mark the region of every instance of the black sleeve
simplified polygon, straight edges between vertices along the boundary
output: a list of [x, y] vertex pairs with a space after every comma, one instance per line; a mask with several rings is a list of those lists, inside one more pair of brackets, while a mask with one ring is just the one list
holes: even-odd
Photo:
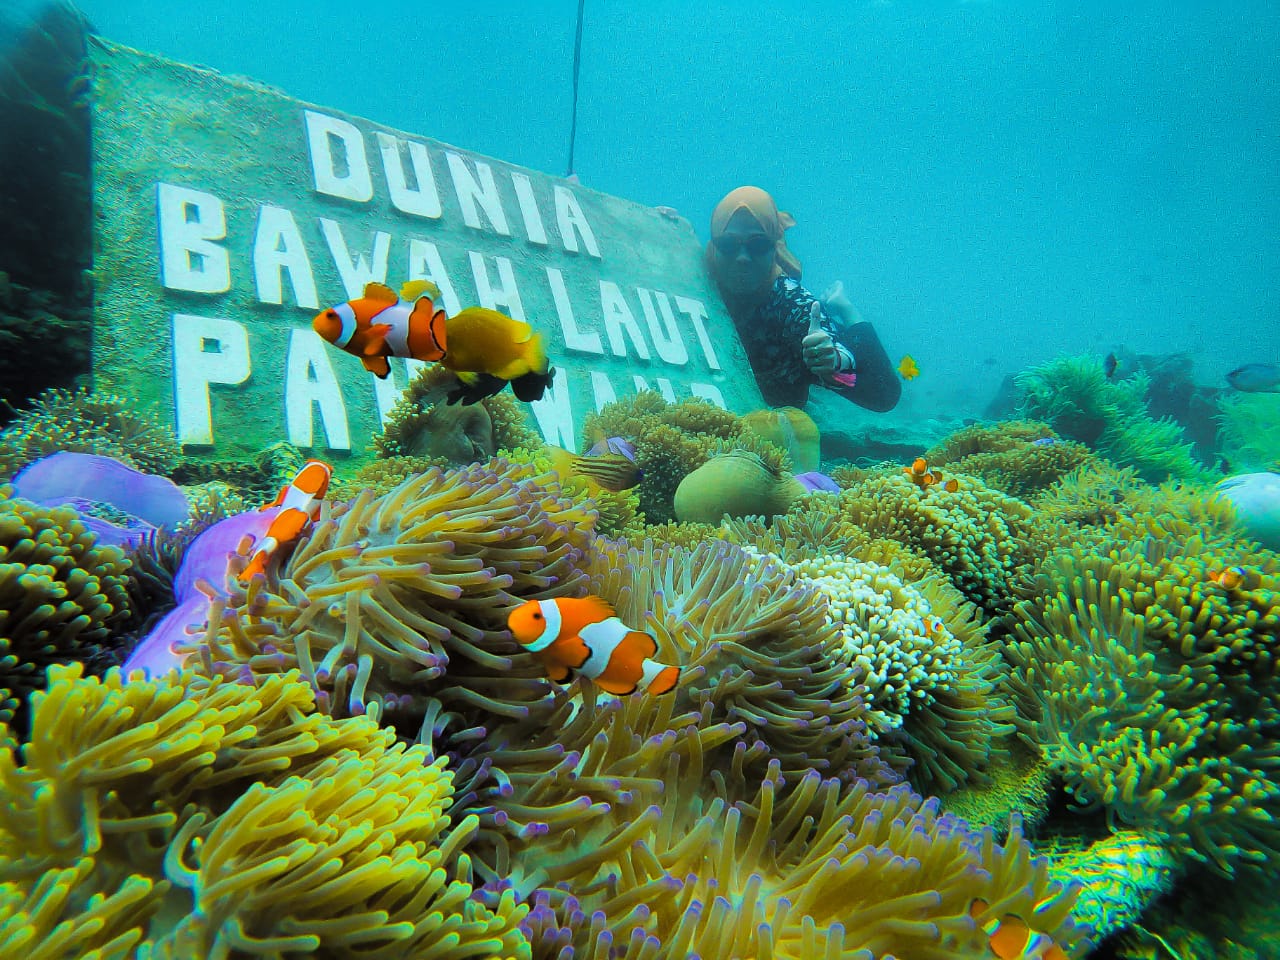
[[893, 408], [899, 399], [900, 382], [870, 323], [862, 322], [844, 328], [823, 310], [820, 317], [820, 326], [845, 350], [854, 357], [856, 378], [853, 387], [820, 381], [803, 363], [801, 343], [808, 331], [811, 306], [817, 299], [794, 279], [784, 276], [775, 281], [771, 299], [760, 308], [759, 314], [744, 324], [735, 320], [764, 401], [771, 406], [804, 404], [810, 385], [817, 384], [873, 411], [882, 412]]
[[[871, 323], [864, 321], [845, 327], [836, 321], [823, 308], [820, 318], [820, 325], [838, 344], [852, 354], [855, 362], [855, 382], [853, 386], [845, 386], [838, 383], [828, 383], [809, 373], [811, 381], [867, 409], [877, 412], [887, 412], [895, 407], [901, 395], [901, 382]], [[788, 297], [792, 305], [792, 325], [807, 331], [811, 307], [816, 298], [797, 282]]]
[[847, 326], [834, 337], [852, 353], [855, 359], [856, 382], [851, 388], [834, 385], [828, 387], [857, 404], [875, 412], [887, 412], [895, 407], [901, 396], [901, 382], [872, 324], [863, 321]]

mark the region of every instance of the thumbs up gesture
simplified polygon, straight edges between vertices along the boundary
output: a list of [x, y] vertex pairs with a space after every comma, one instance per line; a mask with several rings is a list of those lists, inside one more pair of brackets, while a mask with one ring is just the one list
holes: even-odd
[[821, 326], [821, 304], [815, 300], [811, 306], [808, 331], [801, 343], [803, 361], [809, 370], [823, 380], [829, 380], [838, 368], [838, 357], [836, 347], [832, 338]]

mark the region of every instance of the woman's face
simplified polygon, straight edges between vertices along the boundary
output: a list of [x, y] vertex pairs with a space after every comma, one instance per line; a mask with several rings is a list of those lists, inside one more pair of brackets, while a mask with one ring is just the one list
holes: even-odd
[[718, 281], [724, 289], [733, 294], [743, 295], [755, 293], [773, 281], [776, 242], [764, 232], [759, 223], [747, 209], [739, 209], [729, 219], [723, 232], [713, 240]]

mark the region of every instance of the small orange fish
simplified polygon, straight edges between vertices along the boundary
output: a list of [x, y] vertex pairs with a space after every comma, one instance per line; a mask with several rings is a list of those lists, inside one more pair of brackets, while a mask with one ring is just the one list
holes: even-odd
[[[1007, 914], [998, 920], [993, 919], [981, 925], [982, 931], [988, 935], [991, 955], [1002, 960], [1020, 960], [1028, 955], [1038, 957], [1042, 960], [1068, 960], [1068, 956], [1064, 949], [1046, 935], [1033, 933], [1025, 921], [1013, 914]], [[989, 904], [979, 898], [971, 903], [970, 914], [976, 921], [987, 909]], [[1028, 953], [1029, 948], [1036, 952]]]
[[910, 381], [916, 378], [920, 372], [918, 366], [910, 355], [904, 355], [896, 369], [904, 380]]
[[1245, 587], [1249, 579], [1249, 572], [1242, 566], [1232, 566], [1219, 570], [1213, 570], [1206, 572], [1207, 580], [1228, 591], [1234, 591]]
[[241, 583], [246, 583], [256, 574], [265, 573], [266, 565], [272, 558], [293, 544], [307, 527], [317, 518], [332, 475], [332, 467], [320, 460], [308, 460], [289, 484], [283, 487], [275, 500], [261, 508], [284, 507], [272, 521], [266, 532], [258, 542], [248, 564], [238, 577]]
[[924, 457], [917, 457], [910, 467], [904, 468], [904, 472], [913, 483], [922, 489], [925, 489], [941, 481], [941, 471], [935, 468], [931, 469]]
[[926, 636], [933, 637], [940, 633], [944, 628], [943, 620], [936, 616], [930, 615], [923, 618], [923, 624]]
[[953, 493], [959, 491], [959, 483], [954, 477], [943, 482], [943, 472], [937, 467], [930, 468], [924, 457], [917, 457], [911, 466], [903, 469], [904, 473], [912, 483], [924, 490], [935, 485], [940, 485], [946, 492]]
[[676, 688], [681, 668], [664, 664], [652, 659], [657, 653], [657, 643], [649, 634], [631, 629], [616, 617], [613, 608], [601, 598], [589, 596], [581, 599], [565, 598], [526, 602], [509, 613], [508, 627], [516, 640], [536, 655], [547, 667], [550, 678], [557, 683], [568, 682], [576, 671], [592, 679], [604, 690], [615, 695], [627, 695], [641, 689], [650, 694], [665, 694]]
[[315, 316], [312, 323], [314, 331], [334, 346], [360, 358], [365, 368], [384, 380], [390, 373], [388, 358], [394, 356], [437, 362], [445, 356], [446, 330], [446, 315], [434, 302], [440, 295], [437, 287], [427, 279], [406, 282], [398, 296], [389, 286], [381, 283], [367, 283], [362, 297], [333, 307]]

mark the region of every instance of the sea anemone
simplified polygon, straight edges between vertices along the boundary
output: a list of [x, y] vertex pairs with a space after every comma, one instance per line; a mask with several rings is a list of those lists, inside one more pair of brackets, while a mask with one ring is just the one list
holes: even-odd
[[475, 901], [465, 848], [478, 826], [474, 817], [451, 826], [445, 811], [453, 785], [442, 761], [432, 762], [423, 748], [399, 745], [368, 717], [337, 722], [315, 711], [312, 689], [295, 674], [268, 678], [257, 686], [208, 681], [187, 673], [157, 681], [124, 683], [118, 671], [87, 680], [76, 665], [51, 669], [49, 690], [33, 698], [32, 735], [19, 754], [7, 729], [0, 730], [0, 848], [0, 939], [7, 956], [36, 949], [34, 956], [232, 957], [246, 953], [439, 959], [529, 958], [529, 946], [518, 926], [526, 911], [508, 894], [489, 908]]
[[48, 665], [80, 659], [101, 670], [116, 661], [117, 654], [111, 642], [114, 632], [128, 620], [130, 612], [127, 578], [129, 565], [120, 547], [101, 545], [70, 507], [42, 508], [0, 491], [0, 688], [9, 692], [0, 698], [0, 714], [8, 714], [33, 691], [43, 686]]
[[172, 432], [150, 415], [137, 411], [133, 402], [123, 397], [76, 388], [72, 390], [52, 389], [44, 392], [7, 427], [0, 434], [0, 479], [11, 477], [28, 464], [46, 455], [62, 451], [70, 451], [105, 455], [148, 473], [167, 475], [179, 458], [180, 450]]

